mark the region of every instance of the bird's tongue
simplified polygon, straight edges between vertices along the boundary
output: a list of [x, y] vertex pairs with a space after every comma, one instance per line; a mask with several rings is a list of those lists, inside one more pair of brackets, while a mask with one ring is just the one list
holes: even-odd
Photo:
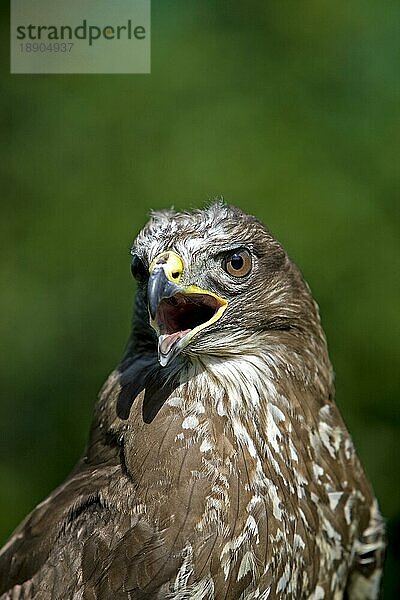
[[171, 351], [176, 344], [191, 330], [187, 329], [183, 331], [178, 331], [174, 333], [161, 335], [159, 337], [158, 347], [159, 355], [161, 360], [161, 364], [165, 365], [168, 361]]

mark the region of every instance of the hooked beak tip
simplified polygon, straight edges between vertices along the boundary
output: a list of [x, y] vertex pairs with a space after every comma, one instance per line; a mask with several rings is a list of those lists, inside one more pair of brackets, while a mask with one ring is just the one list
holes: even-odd
[[151, 319], [155, 321], [158, 307], [162, 299], [171, 297], [182, 289], [179, 286], [168, 279], [163, 268], [161, 267], [153, 270], [149, 278], [147, 291], [148, 301], [148, 307]]

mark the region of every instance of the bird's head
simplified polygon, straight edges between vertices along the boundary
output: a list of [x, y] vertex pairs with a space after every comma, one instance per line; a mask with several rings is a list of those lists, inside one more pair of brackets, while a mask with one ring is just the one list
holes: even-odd
[[322, 339], [317, 310], [307, 287], [297, 269], [271, 234], [255, 217], [243, 213], [240, 209], [218, 202], [205, 209], [181, 213], [171, 211], [154, 212], [149, 222], [139, 234], [132, 248], [132, 272], [139, 285], [137, 316], [143, 326], [151, 327], [158, 338], [158, 355], [161, 365], [165, 366], [178, 355], [198, 356], [204, 355], [225, 356], [253, 353], [269, 340], [283, 341], [290, 336], [297, 340], [305, 335]]

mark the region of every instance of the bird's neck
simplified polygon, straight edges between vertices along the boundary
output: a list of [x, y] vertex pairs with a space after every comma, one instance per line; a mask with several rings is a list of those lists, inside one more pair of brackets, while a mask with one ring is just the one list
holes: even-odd
[[[159, 379], [159, 391], [153, 386], [148, 398], [146, 389], [133, 400], [124, 433], [128, 461], [135, 465], [137, 455], [142, 456], [144, 446], [152, 454], [152, 449], [163, 445], [162, 451], [158, 450], [158, 463], [166, 461], [165, 468], [170, 469], [171, 454], [180, 444], [196, 446], [201, 455], [204, 450], [213, 446], [217, 454], [222, 439], [230, 440], [245, 448], [247, 453], [254, 458], [264, 457], [266, 453], [278, 454], [283, 435], [287, 435], [292, 422], [307, 419], [307, 415], [317, 411], [328, 396], [319, 378], [307, 370], [304, 365], [299, 363], [297, 372], [294, 358], [290, 357], [290, 372], [285, 364], [280, 364], [275, 355], [273, 359], [268, 353], [260, 351], [256, 353], [225, 358], [209, 356], [191, 360], [176, 376], [175, 383], [164, 395], [161, 403], [150, 419], [145, 419], [154, 400], [154, 394], [167, 389], [166, 380]], [[171, 484], [177, 485], [171, 470]], [[222, 443], [222, 456], [227, 451]], [[304, 407], [304, 397], [308, 401]]]

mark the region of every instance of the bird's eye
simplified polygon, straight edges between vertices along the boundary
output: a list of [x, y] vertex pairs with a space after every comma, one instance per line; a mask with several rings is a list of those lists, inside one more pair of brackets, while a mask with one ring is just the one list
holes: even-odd
[[227, 273], [235, 277], [243, 277], [247, 275], [251, 270], [252, 266], [252, 260], [251, 255], [248, 250], [244, 249], [240, 249], [233, 252], [226, 256], [223, 262], [223, 266]]
[[148, 276], [148, 271], [145, 266], [142, 260], [135, 254], [134, 253], [131, 265], [131, 271], [134, 278], [139, 282], [143, 282], [147, 280]]

